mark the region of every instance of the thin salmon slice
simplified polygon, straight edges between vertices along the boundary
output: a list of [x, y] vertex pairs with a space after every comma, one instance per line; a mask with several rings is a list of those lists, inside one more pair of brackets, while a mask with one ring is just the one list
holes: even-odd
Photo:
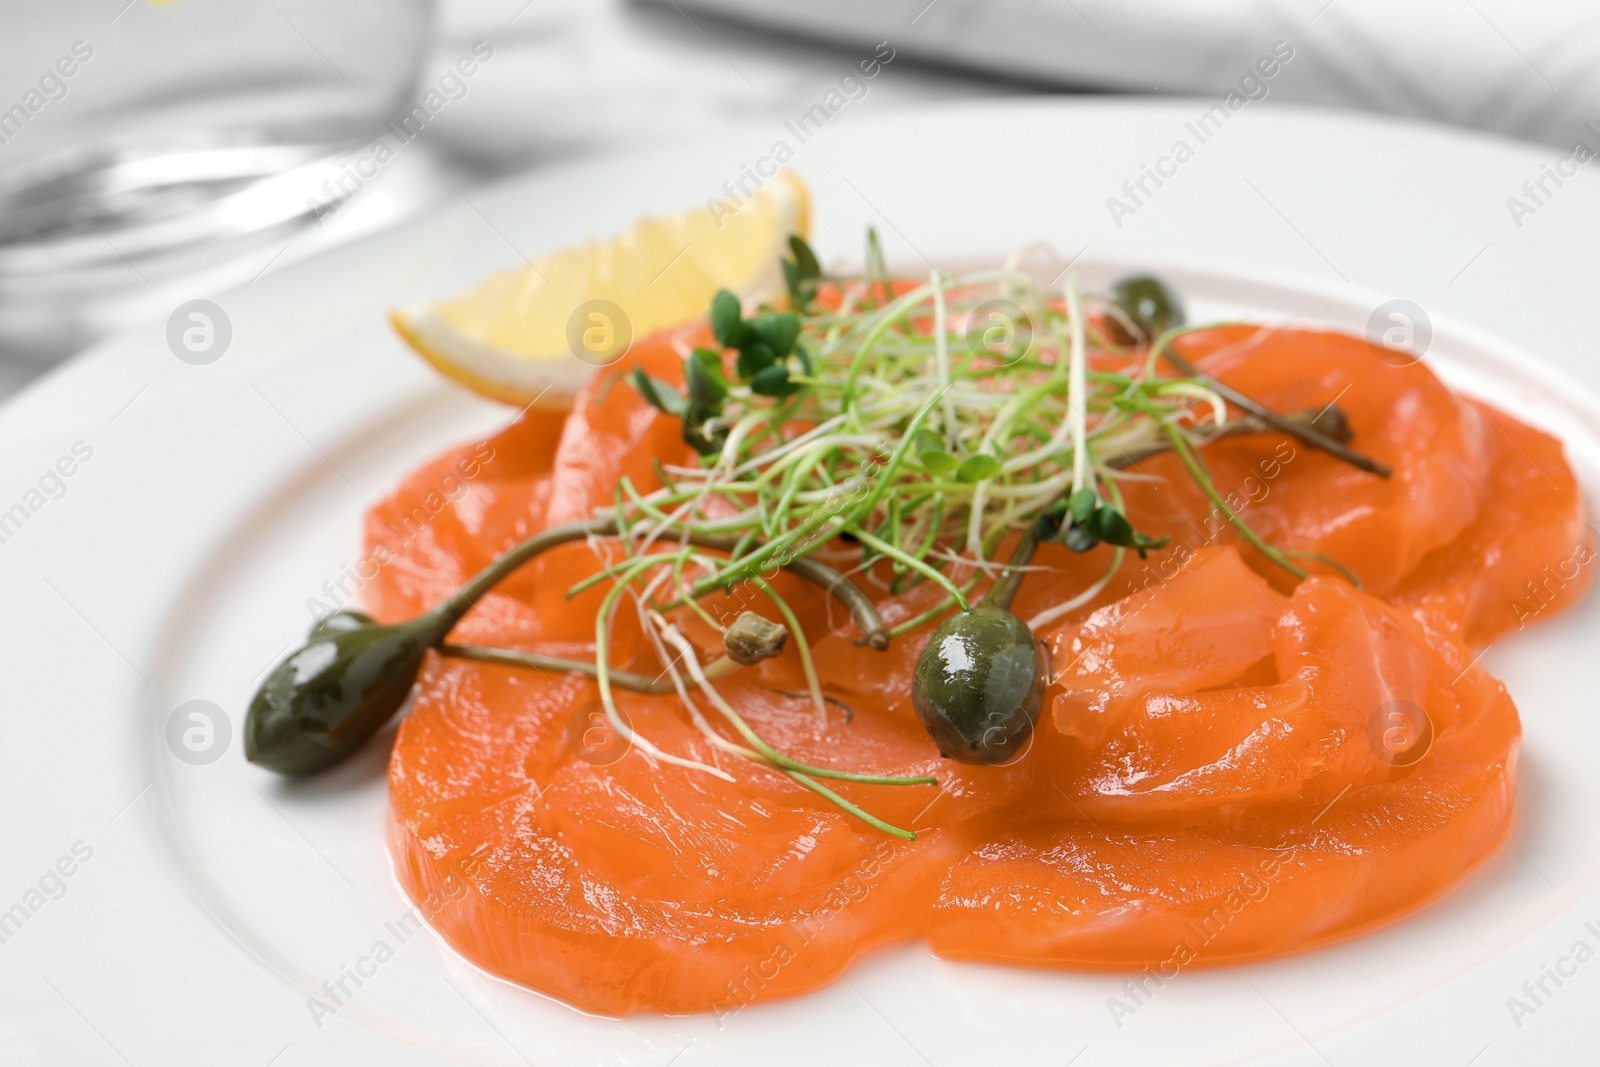
[[[1314, 577], [1301, 584], [1276, 616], [1242, 617], [1226, 610], [1226, 592], [1214, 589], [1214, 575], [1232, 570], [1246, 589], [1258, 582], [1230, 548], [1219, 548], [1164, 588], [1147, 610], [1167, 616], [1204, 615], [1214, 598], [1225, 600], [1219, 617], [1236, 633], [1239, 671], [1258, 666], [1253, 653], [1265, 647], [1273, 663], [1256, 668], [1249, 684], [1222, 686], [1222, 679], [1197, 669], [1151, 672], [1150, 681], [1117, 702], [1115, 717], [1087, 739], [1073, 727], [1097, 712], [1074, 698], [1096, 673], [1107, 678], [1106, 692], [1130, 676], [1149, 651], [1148, 629], [1136, 614], [1108, 633], [1098, 613], [1082, 629], [1097, 629], [1098, 655], [1090, 665], [1082, 658], [1055, 685], [1068, 687], [1054, 700], [1051, 726], [1085, 745], [1081, 758], [1061, 760], [1063, 774], [1042, 763], [1037, 769], [1080, 817], [1091, 821], [1201, 823], [1233, 816], [1243, 806], [1324, 799], [1384, 778], [1395, 754], [1367, 743], [1368, 726], [1387, 709], [1424, 709], [1440, 728], [1455, 719], [1454, 697], [1439, 686], [1415, 621], [1336, 579]], [[1215, 628], [1204, 626], [1171, 632], [1163, 648], [1168, 662], [1183, 664], [1218, 640]], [[1261, 600], [1254, 589], [1241, 595]]]
[[1116, 601], [1093, 612], [1081, 626], [1060, 628], [1044, 638], [1051, 650], [1054, 675], [1052, 717], [1057, 730], [1094, 746], [1125, 719], [1147, 691], [1213, 688], [1235, 680], [1272, 653], [1271, 626], [1282, 613], [1285, 598], [1244, 565], [1235, 547], [1203, 547], [1158, 588]]
[[1468, 645], [1476, 647], [1489, 644], [1503, 635], [1559, 613], [1585, 595], [1592, 581], [1596, 554], [1594, 525], [1587, 519], [1578, 483], [1558, 440], [1484, 403], [1475, 405], [1490, 430], [1486, 437], [1493, 459], [1488, 478], [1488, 503], [1456, 539], [1426, 556], [1395, 593], [1396, 602], [1423, 608], [1448, 622]]

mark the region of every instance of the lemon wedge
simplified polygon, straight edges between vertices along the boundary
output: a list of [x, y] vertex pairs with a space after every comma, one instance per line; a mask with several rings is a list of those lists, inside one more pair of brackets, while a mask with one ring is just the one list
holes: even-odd
[[788, 255], [789, 235], [809, 235], [809, 191], [798, 175], [784, 170], [738, 204], [724, 200], [662, 218], [645, 218], [615, 237], [562, 249], [521, 266], [492, 275], [474, 289], [442, 301], [390, 312], [391, 325], [411, 347], [448, 377], [481, 395], [514, 404], [566, 407], [595, 369], [621, 357], [634, 340], [704, 317], [717, 290], [727, 288], [747, 302], [771, 299], [784, 290], [780, 259]]

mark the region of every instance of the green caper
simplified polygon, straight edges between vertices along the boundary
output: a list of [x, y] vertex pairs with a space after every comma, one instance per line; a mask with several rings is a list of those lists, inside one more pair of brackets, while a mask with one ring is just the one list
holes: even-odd
[[924, 726], [944, 756], [968, 763], [1000, 764], [1015, 755], [1029, 739], [1040, 711], [1046, 686], [1048, 663], [1045, 651], [1022, 620], [1003, 607], [983, 606], [952, 616], [937, 629], [919, 657], [913, 676], [913, 703]]
[[340, 633], [377, 625], [377, 620], [365, 613], [354, 609], [340, 609], [318, 618], [308, 633], [308, 640], [313, 641]]
[[1133, 275], [1120, 280], [1112, 286], [1113, 303], [1143, 336], [1137, 337], [1130, 335], [1126, 324], [1116, 317], [1111, 318], [1112, 327], [1122, 342], [1131, 344], [1152, 341], [1171, 328], [1183, 325], [1185, 318], [1183, 306], [1177, 296], [1159, 279], [1148, 275]]
[[406, 701], [427, 650], [440, 638], [438, 617], [431, 613], [411, 622], [392, 626], [370, 625], [317, 636], [274, 668], [253, 697], [244, 725], [245, 758], [254, 763], [286, 775], [310, 775], [344, 759], [382, 727]]
[[250, 703], [243, 732], [247, 760], [287, 775], [309, 775], [345, 759], [380, 729], [401, 708], [412, 688], [428, 648], [439, 644], [473, 605], [509, 573], [546, 549], [581, 538], [615, 531], [614, 519], [594, 520], [550, 529], [530, 537], [497, 558], [437, 607], [409, 622], [388, 626], [371, 624], [361, 612], [336, 611], [313, 626], [307, 643], [271, 670]]

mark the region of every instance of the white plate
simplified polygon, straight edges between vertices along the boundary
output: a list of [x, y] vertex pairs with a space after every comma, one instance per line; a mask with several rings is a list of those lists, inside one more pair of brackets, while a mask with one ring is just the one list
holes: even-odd
[[[383, 310], [463, 287], [497, 266], [711, 196], [785, 131], [759, 130], [711, 145], [547, 172], [484, 191], [434, 218], [219, 295], [234, 337], [219, 362], [191, 367], [169, 352], [162, 322], [134, 330], [67, 366], [0, 413], [0, 513], [17, 501], [43, 503], [0, 547], [6, 687], [0, 710], [0, 802], [7, 824], [0, 876], [0, 1057], [7, 1064], [726, 1063], [1171, 1063], [1570, 1063], [1588, 1055], [1587, 1008], [1600, 988], [1600, 963], [1586, 961], [1536, 1004], [1522, 991], [1582, 941], [1600, 950], [1600, 723], [1591, 704], [1600, 684], [1600, 600], [1490, 649], [1485, 661], [1518, 698], [1526, 728], [1518, 830], [1509, 845], [1447, 900], [1416, 917], [1351, 943], [1273, 963], [1187, 972], [1117, 1026], [1106, 1001], [1123, 993], [1121, 975], [1033, 971], [940, 962], [916, 944], [879, 952], [823, 991], [725, 1018], [594, 1019], [479, 974], [426, 933], [403, 939], [394, 930], [408, 907], [393, 885], [383, 843], [385, 755], [379, 747], [314, 782], [289, 785], [244, 764], [237, 741], [243, 708], [259, 676], [307, 627], [307, 602], [359, 555], [362, 512], [406, 470], [447, 444], [492, 431], [508, 413], [442, 384], [387, 333]], [[817, 244], [827, 255], [850, 255], [872, 221], [906, 262], [992, 257], [1044, 236], [1095, 277], [1138, 263], [1166, 272], [1200, 315], [1237, 312], [1362, 329], [1377, 304], [1400, 295], [1430, 309], [1434, 334], [1429, 360], [1454, 381], [1562, 434], [1589, 489], [1600, 486], [1600, 410], [1578, 380], [1594, 385], [1592, 279], [1600, 196], [1593, 180], [1571, 181], [1517, 229], [1503, 203], [1543, 162], [1536, 152], [1424, 128], [1266, 106], [1238, 115], [1117, 229], [1105, 201], [1167, 150], [1205, 104], [1102, 102], [970, 106], [879, 121], [842, 120], [799, 148], [794, 161], [816, 188]], [[171, 713], [192, 699], [226, 708], [231, 743], [215, 763], [180, 762], [165, 739]], [[74, 443], [93, 452], [49, 497], [25, 495]], [[311, 1009], [342, 978], [349, 996], [332, 1016]], [[379, 966], [363, 962], [382, 940], [394, 954]], [[1536, 1009], [1513, 1018], [1510, 996]]]

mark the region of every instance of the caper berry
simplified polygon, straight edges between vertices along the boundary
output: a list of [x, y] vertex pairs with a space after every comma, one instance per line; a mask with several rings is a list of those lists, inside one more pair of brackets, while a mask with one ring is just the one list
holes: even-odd
[[1159, 279], [1148, 275], [1133, 275], [1120, 280], [1112, 286], [1113, 303], [1141, 333], [1142, 337], [1130, 336], [1124, 323], [1113, 316], [1111, 323], [1120, 340], [1129, 344], [1152, 341], [1171, 328], [1183, 325], [1185, 318], [1184, 310], [1177, 296]]
[[440, 638], [438, 618], [427, 614], [418, 620], [395, 626], [368, 625], [315, 637], [273, 669], [253, 698], [246, 717], [244, 735], [246, 758], [251, 762], [286, 775], [312, 774], [344, 759], [381, 728], [403, 704], [412, 687], [427, 649]]
[[999, 764], [1016, 754], [1030, 737], [1041, 708], [1047, 680], [1047, 655], [1026, 625], [1007, 609], [984, 605], [952, 617], [939, 626], [918, 659], [913, 678], [913, 702], [920, 719], [943, 756], [970, 763]]
[[308, 633], [308, 641], [314, 641], [340, 633], [377, 625], [377, 620], [365, 613], [354, 609], [340, 609], [318, 618]]

